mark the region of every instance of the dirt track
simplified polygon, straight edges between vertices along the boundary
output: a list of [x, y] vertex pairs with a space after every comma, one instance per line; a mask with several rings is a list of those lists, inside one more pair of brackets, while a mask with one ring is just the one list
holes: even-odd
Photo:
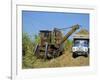
[[64, 52], [66, 53], [64, 54], [63, 55], [59, 57], [59, 63], [61, 63], [61, 66], [88, 66], [89, 64], [89, 57], [80, 56], [76, 58], [74, 58], [72, 57], [72, 53], [68, 52]]
[[57, 57], [57, 58], [45, 61], [37, 60], [35, 64], [33, 64], [34, 68], [45, 68], [48, 67], [46, 68], [51, 67], [71, 67], [84, 66], [89, 66], [89, 57], [80, 56], [76, 58], [74, 58], [72, 57], [72, 53], [66, 51], [64, 54], [59, 57]]

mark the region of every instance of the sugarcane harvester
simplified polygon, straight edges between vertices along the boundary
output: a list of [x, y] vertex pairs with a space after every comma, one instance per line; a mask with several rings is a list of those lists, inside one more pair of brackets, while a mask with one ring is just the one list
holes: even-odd
[[78, 28], [79, 30], [79, 25], [78, 24], [74, 25], [72, 27], [68, 27], [72, 29], [63, 37], [61, 30], [67, 29], [69, 28], [61, 28], [63, 29], [54, 28], [54, 30], [53, 31], [45, 30], [40, 30], [39, 36], [40, 34], [40, 40], [41, 42], [37, 44], [35, 48], [34, 49], [34, 55], [38, 57], [39, 58], [49, 59], [57, 57], [61, 55], [64, 51], [64, 43]]

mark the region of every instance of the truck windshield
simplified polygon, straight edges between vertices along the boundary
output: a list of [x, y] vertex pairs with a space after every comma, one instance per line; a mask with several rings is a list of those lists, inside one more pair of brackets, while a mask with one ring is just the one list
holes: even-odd
[[89, 45], [87, 40], [75, 40], [74, 45], [75, 46], [79, 46], [88, 47]]

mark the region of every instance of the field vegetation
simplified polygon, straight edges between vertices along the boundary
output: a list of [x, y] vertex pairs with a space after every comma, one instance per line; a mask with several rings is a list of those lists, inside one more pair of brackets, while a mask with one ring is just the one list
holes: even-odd
[[22, 36], [22, 68], [24, 69], [37, 68], [41, 68], [56, 67], [62, 67], [77, 66], [85, 66], [89, 65], [89, 57], [85, 58], [81, 56], [82, 57], [75, 58], [77, 59], [72, 58], [72, 54], [71, 50], [72, 44], [73, 43], [72, 40], [66, 40], [64, 44], [65, 44], [65, 48], [64, 46], [65, 51], [64, 51], [63, 55], [60, 56], [56, 58], [49, 60], [44, 61], [44, 59], [39, 59], [35, 56], [34, 55], [34, 48], [37, 43], [40, 43], [40, 39], [39, 36], [35, 35], [34, 40], [32, 40], [30, 36], [26, 33], [23, 33]]

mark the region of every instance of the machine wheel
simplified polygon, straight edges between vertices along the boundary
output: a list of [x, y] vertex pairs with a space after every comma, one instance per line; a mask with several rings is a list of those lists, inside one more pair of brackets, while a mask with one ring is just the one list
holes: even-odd
[[46, 43], [45, 48], [45, 52], [44, 59], [46, 60], [48, 56], [47, 57], [48, 51], [48, 43]]
[[34, 55], [38, 57], [39, 55], [39, 45], [37, 44], [34, 50]]

